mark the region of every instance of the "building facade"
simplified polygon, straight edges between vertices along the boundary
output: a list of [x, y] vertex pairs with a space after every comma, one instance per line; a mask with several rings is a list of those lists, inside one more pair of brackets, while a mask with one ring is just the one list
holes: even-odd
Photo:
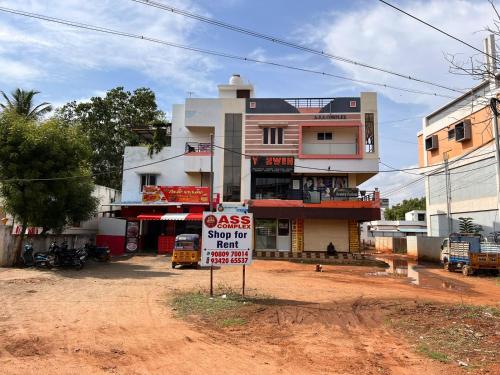
[[[122, 196], [122, 216], [137, 229], [139, 249], [154, 248], [155, 243], [168, 242], [167, 251], [176, 234], [201, 231], [201, 212], [209, 208], [210, 198], [217, 210], [253, 212], [255, 221], [255, 250], [291, 251], [297, 253], [305, 251], [325, 251], [330, 241], [338, 251], [359, 251], [359, 222], [380, 219], [380, 200], [378, 192], [360, 191], [357, 186], [378, 173], [378, 151], [377, 99], [375, 93], [361, 93], [360, 97], [338, 98], [256, 98], [253, 87], [234, 74], [228, 85], [218, 85], [219, 98], [203, 99], [187, 98], [184, 104], [174, 105], [171, 130], [172, 144], [150, 158], [145, 147], [127, 147], [125, 151]], [[213, 155], [214, 185], [213, 197], [209, 197], [211, 152], [209, 135], [213, 133], [214, 147]]]
[[[498, 203], [499, 177], [497, 173], [497, 161], [495, 157], [495, 147], [492, 114], [489, 104], [490, 98], [499, 96], [499, 83], [494, 64], [487, 61], [488, 70], [493, 73], [494, 80], [487, 79], [466, 93], [423, 118], [422, 130], [418, 135], [419, 164], [425, 174], [425, 186], [427, 209], [427, 226], [429, 236], [445, 236], [459, 230], [459, 217], [471, 217], [475, 224], [482, 225], [485, 235], [499, 228]], [[487, 50], [494, 48], [494, 38], [488, 38], [485, 42]], [[445, 164], [449, 164], [447, 174]]]

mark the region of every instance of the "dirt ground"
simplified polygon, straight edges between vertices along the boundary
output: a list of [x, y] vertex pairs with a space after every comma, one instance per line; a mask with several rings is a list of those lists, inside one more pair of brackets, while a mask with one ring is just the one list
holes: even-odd
[[[456, 362], [442, 363], [416, 351], [414, 342], [387, 323], [388, 312], [394, 315], [394, 305], [419, 311], [421, 303], [437, 303], [500, 306], [500, 285], [497, 278], [475, 277], [467, 278], [459, 274], [450, 274], [436, 268], [419, 268], [417, 280], [387, 275], [378, 267], [326, 265], [322, 273], [314, 272], [314, 265], [274, 261], [255, 261], [247, 270], [247, 293], [274, 296], [280, 302], [261, 312], [258, 320], [251, 325], [217, 330], [178, 318], [167, 301], [180, 291], [209, 287], [209, 270], [171, 269], [169, 259], [164, 257], [136, 257], [107, 264], [91, 263], [82, 271], [66, 270], [0, 269], [0, 374], [330, 374], [454, 374], [471, 372], [470, 368], [460, 367]], [[241, 267], [225, 267], [214, 272], [216, 285], [229, 285], [237, 289], [241, 284]], [[481, 373], [500, 374], [500, 364], [493, 363], [477, 371]], [[432, 314], [433, 310], [425, 307], [421, 314]], [[498, 338], [500, 332], [486, 332]], [[491, 351], [498, 351], [499, 347], [494, 344]]]

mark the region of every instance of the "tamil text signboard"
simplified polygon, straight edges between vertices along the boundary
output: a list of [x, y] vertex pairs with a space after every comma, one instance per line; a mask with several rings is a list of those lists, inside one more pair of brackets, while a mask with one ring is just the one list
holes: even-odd
[[143, 186], [142, 201], [144, 203], [165, 203], [169, 202], [182, 203], [190, 203], [209, 204], [209, 187], [183, 186]]
[[250, 264], [252, 260], [253, 238], [253, 219], [252, 214], [209, 212], [204, 212], [203, 216], [202, 239], [202, 266], [209, 266], [246, 265]]

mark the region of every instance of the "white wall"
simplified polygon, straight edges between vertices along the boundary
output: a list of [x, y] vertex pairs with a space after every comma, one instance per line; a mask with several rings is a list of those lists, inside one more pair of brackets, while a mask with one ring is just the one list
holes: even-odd
[[406, 238], [407, 242], [407, 255], [422, 260], [435, 261], [440, 262], [440, 255], [441, 251], [440, 246], [442, 241], [445, 237], [438, 237], [416, 236], [410, 236]]

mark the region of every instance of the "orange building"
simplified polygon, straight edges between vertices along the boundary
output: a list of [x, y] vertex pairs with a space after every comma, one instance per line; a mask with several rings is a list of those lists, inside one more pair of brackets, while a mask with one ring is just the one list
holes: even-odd
[[[424, 118], [422, 128], [418, 135], [419, 166], [425, 174], [425, 184], [427, 204], [427, 227], [429, 236], [445, 236], [454, 231], [458, 231], [459, 217], [471, 217], [475, 223], [482, 226], [484, 236], [495, 230], [500, 230], [498, 210], [498, 187], [497, 162], [495, 158], [492, 113], [489, 103], [489, 98], [500, 95], [499, 75], [494, 81], [485, 80], [467, 93], [448, 103]], [[488, 48], [494, 47], [494, 39], [488, 38], [486, 42]], [[491, 71], [495, 71], [494, 64], [489, 61]], [[448, 163], [449, 174], [445, 172]]]

